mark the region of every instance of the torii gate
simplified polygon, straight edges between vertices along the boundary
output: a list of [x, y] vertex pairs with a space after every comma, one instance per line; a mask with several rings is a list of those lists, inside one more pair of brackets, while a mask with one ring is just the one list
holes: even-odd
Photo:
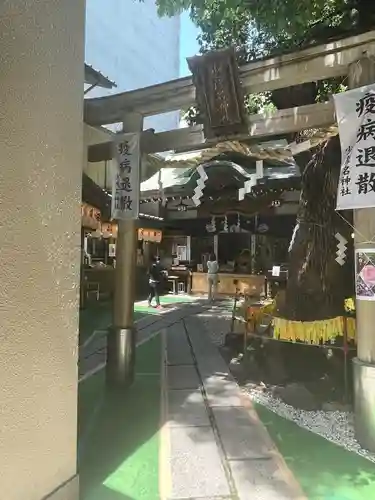
[[[349, 76], [349, 87], [353, 88], [375, 82], [375, 31], [309, 48], [295, 53], [253, 62], [237, 68], [232, 53], [227, 51], [221, 54], [202, 56], [189, 60], [195, 76], [107, 97], [85, 100], [85, 123], [95, 127], [120, 122], [124, 122], [124, 131], [141, 132], [141, 146], [144, 153], [160, 152], [170, 150], [185, 151], [210, 147], [224, 140], [253, 140], [309, 129], [330, 127], [330, 135], [337, 134], [334, 109], [332, 101], [282, 110], [270, 115], [245, 115], [239, 97], [242, 91], [254, 93], [278, 89], [345, 75]], [[108, 365], [113, 381], [125, 385], [132, 379], [132, 352], [134, 341], [132, 312], [133, 306], [134, 274], [132, 268], [135, 252], [135, 227], [132, 221], [119, 224], [118, 264], [116, 284], [115, 319], [115, 331], [109, 336]], [[372, 403], [375, 399], [375, 385], [368, 382], [369, 377], [375, 378], [375, 337], [372, 332], [375, 321], [375, 303], [361, 301], [357, 303], [358, 358], [355, 364], [356, 408], [357, 436], [363, 447], [375, 450], [375, 427], [372, 416], [373, 408]], [[205, 107], [207, 118], [204, 127], [199, 126], [159, 133], [142, 132], [143, 117], [177, 110], [195, 103], [195, 96], [201, 107]], [[355, 210], [355, 223], [358, 233], [355, 243], [365, 245], [375, 234], [375, 209]], [[216, 67], [226, 67], [231, 78], [224, 78], [221, 70], [215, 82], [215, 92], [222, 92], [220, 103], [210, 99], [213, 83], [204, 71], [204, 64], [210, 64], [214, 58]], [[112, 158], [110, 142], [89, 148], [89, 161], [99, 161]], [[220, 122], [224, 124], [219, 134]], [[310, 142], [303, 147], [312, 147]]]

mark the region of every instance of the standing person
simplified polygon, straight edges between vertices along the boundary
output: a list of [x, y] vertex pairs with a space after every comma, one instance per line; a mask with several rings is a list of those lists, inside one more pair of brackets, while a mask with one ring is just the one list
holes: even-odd
[[215, 254], [211, 254], [209, 259], [207, 262], [207, 269], [208, 275], [207, 273], [208, 289], [208, 300], [212, 302], [215, 298], [216, 293], [217, 291], [219, 266]]
[[160, 263], [160, 258], [157, 256], [152, 259], [153, 261], [149, 269], [149, 289], [148, 306], [151, 307], [152, 305], [152, 300], [155, 296], [156, 308], [161, 309], [159, 292], [160, 288], [160, 284], [163, 274], [163, 269]]

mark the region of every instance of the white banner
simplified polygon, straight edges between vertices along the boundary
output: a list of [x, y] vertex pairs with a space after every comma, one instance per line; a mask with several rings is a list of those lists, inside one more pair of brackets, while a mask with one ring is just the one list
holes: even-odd
[[119, 220], [134, 219], [138, 218], [139, 214], [140, 180], [140, 133], [128, 133], [126, 134], [116, 135], [114, 139], [114, 152], [112, 190], [112, 218]]
[[375, 83], [360, 88], [351, 90], [334, 96], [335, 107], [340, 137], [342, 156], [342, 162], [337, 197], [337, 210], [353, 209], [375, 207]]

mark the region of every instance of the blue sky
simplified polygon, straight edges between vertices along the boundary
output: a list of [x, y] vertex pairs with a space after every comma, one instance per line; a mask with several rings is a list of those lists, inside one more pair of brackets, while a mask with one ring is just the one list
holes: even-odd
[[199, 52], [199, 46], [196, 40], [197, 36], [199, 32], [198, 28], [192, 23], [187, 12], [184, 12], [181, 16], [181, 23], [180, 46], [180, 77], [186, 76], [190, 74], [186, 61], [186, 57], [193, 56]]

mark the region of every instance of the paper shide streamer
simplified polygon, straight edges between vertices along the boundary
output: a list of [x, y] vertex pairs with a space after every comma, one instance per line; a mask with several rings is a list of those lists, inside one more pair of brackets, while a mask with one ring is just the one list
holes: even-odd
[[224, 218], [223, 231], [227, 233], [228, 231], [229, 233], [228, 219], [226, 215], [225, 216]]
[[263, 178], [264, 173], [263, 172], [263, 160], [257, 160], [256, 163], [256, 172], [255, 174], [251, 174], [248, 179], [244, 182], [244, 184], [243, 188], [240, 188], [238, 192], [239, 200], [239, 201], [243, 201], [245, 198], [246, 194], [250, 194], [252, 190], [252, 186], [253, 188], [257, 183], [257, 179], [259, 179]]
[[201, 199], [203, 195], [203, 191], [205, 187], [206, 182], [208, 178], [203, 166], [199, 165], [196, 170], [199, 176], [197, 183], [197, 185], [194, 191], [194, 195], [193, 195], [192, 199], [195, 205], [195, 206], [199, 206], [201, 203]]
[[337, 246], [337, 250], [336, 254], [337, 256], [335, 260], [341, 266], [345, 265], [346, 258], [346, 254], [348, 241], [339, 233], [336, 233], [335, 236], [338, 242]]
[[239, 189], [238, 191], [239, 201], [243, 201], [245, 199], [245, 195], [251, 193], [252, 187], [256, 185], [256, 178], [257, 178], [256, 174], [252, 174], [246, 182], [245, 180], [244, 187]]

